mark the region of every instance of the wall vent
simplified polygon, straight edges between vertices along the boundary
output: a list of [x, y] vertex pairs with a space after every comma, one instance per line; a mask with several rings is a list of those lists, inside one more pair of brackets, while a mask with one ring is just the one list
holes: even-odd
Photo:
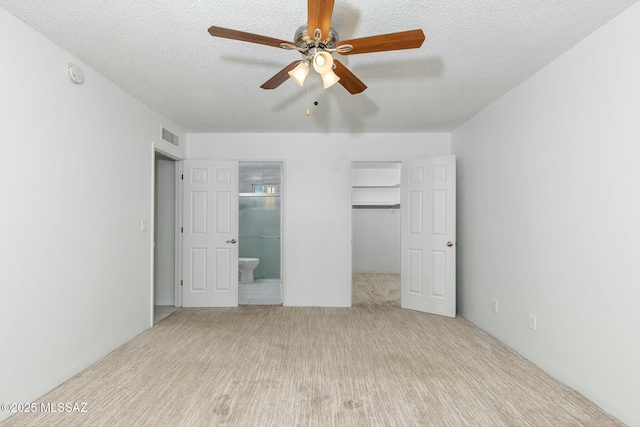
[[179, 137], [166, 129], [162, 128], [162, 139], [176, 146], [179, 146]]

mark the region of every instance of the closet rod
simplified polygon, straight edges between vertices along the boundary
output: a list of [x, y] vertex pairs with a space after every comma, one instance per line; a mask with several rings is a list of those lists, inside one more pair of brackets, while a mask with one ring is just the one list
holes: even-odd
[[402, 206], [400, 204], [397, 204], [393, 205], [352, 205], [353, 210], [354, 209], [398, 209]]

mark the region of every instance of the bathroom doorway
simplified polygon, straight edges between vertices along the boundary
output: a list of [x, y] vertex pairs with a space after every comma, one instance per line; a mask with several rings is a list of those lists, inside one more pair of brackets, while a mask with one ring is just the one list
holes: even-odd
[[400, 203], [401, 161], [363, 161], [352, 163], [351, 177], [352, 205], [351, 219], [352, 217], [352, 302], [353, 306], [372, 305], [387, 305], [400, 306], [401, 240], [401, 208]]
[[239, 270], [238, 301], [239, 305], [281, 305], [283, 300], [282, 289], [282, 218], [283, 162], [263, 161], [240, 161], [239, 166]]

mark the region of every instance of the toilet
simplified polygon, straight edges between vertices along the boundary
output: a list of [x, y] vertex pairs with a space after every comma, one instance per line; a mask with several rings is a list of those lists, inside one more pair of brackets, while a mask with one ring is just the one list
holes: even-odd
[[258, 258], [245, 258], [239, 257], [239, 283], [253, 283], [254, 281], [253, 270], [259, 265], [260, 259]]

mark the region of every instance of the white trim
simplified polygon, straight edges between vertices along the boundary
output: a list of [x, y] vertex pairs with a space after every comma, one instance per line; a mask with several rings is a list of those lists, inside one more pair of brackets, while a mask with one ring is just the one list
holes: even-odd
[[281, 256], [281, 302], [283, 306], [286, 306], [285, 302], [286, 288], [287, 282], [286, 277], [286, 250], [287, 246], [286, 239], [288, 233], [284, 233], [287, 225], [286, 218], [287, 192], [287, 185], [286, 162], [287, 161], [281, 160], [282, 170], [281, 168], [283, 180], [281, 183]]
[[182, 287], [180, 285], [182, 278], [183, 263], [182, 254], [183, 243], [182, 234], [180, 231], [183, 223], [183, 182], [181, 178], [183, 171], [183, 160], [175, 161], [176, 165], [176, 188], [175, 195], [176, 197], [175, 226], [175, 290], [174, 303], [175, 307], [182, 307], [183, 303]]
[[150, 221], [147, 225], [147, 229], [149, 233], [150, 261], [150, 312], [149, 327], [153, 327], [154, 322], [155, 276], [155, 249], [154, 245], [155, 239], [155, 187], [156, 183], [155, 174], [156, 173], [155, 168], [156, 148], [153, 142], [151, 144], [151, 198]]
[[351, 307], [353, 306], [353, 238], [353, 212], [352, 206], [353, 202], [352, 187], [352, 176], [353, 164], [358, 161], [350, 159], [348, 161], [348, 189], [348, 198], [347, 202], [348, 214], [348, 230], [347, 237], [349, 245], [348, 258], [348, 272], [349, 294], [349, 301], [348, 306]]
[[169, 300], [160, 300], [158, 301], [154, 301], [154, 305], [163, 306], [174, 306], [174, 303]]
[[[183, 143], [183, 139], [184, 137], [186, 142], [186, 136], [182, 135], [178, 135], [178, 133], [171, 131], [173, 133], [179, 136], [181, 140], [181, 147], [176, 146], [169, 142], [160, 138], [155, 140], [155, 144], [156, 150], [162, 153], [163, 155], [175, 160], [183, 160], [186, 156], [186, 147]], [[162, 128], [167, 128], [164, 124]]]

